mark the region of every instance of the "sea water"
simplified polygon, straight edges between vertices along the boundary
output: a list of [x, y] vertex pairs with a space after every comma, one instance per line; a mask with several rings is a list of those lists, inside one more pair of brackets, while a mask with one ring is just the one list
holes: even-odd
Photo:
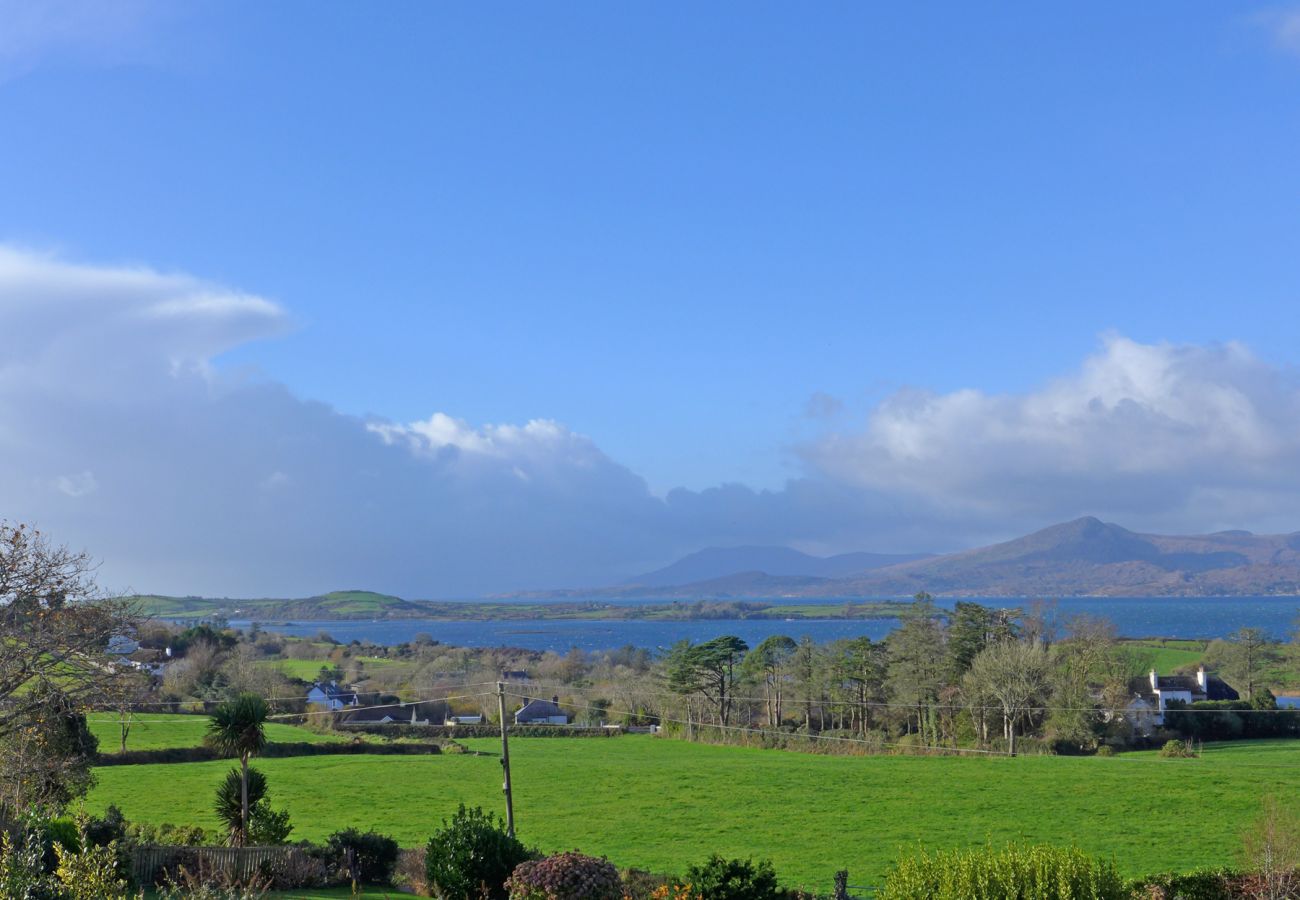
[[[343, 643], [358, 640], [387, 645], [402, 643], [423, 632], [441, 643], [462, 646], [507, 646], [564, 653], [574, 647], [589, 651], [611, 649], [627, 645], [657, 650], [684, 638], [697, 642], [725, 634], [739, 636], [752, 646], [771, 635], [782, 634], [797, 638], [807, 635], [818, 642], [861, 636], [881, 639], [898, 625], [897, 619], [810, 619], [652, 620], [622, 619], [449, 621], [445, 620], [397, 619], [373, 621], [365, 620], [296, 621], [291, 624], [262, 624], [265, 629], [300, 636], [313, 636], [323, 631]], [[1289, 639], [1300, 609], [1300, 597], [1224, 597], [1216, 598], [1066, 598], [1045, 603], [1042, 611], [1061, 630], [1073, 615], [1087, 614], [1111, 620], [1122, 637], [1221, 638], [1242, 627], [1258, 627], [1277, 640]], [[1029, 601], [1004, 598], [971, 598], [976, 602], [995, 607], [1029, 606]], [[843, 600], [774, 600], [785, 605]], [[939, 599], [937, 605], [950, 609], [955, 600]], [[235, 627], [249, 627], [248, 620], [231, 620]]]

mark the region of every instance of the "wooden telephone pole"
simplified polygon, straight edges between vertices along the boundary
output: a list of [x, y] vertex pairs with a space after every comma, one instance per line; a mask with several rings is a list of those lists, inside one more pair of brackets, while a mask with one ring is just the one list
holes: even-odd
[[506, 831], [512, 838], [515, 834], [508, 742], [504, 682], [497, 682], [497, 688], [499, 707], [499, 716], [502, 748], [501, 761], [504, 776], [503, 789], [506, 805]]

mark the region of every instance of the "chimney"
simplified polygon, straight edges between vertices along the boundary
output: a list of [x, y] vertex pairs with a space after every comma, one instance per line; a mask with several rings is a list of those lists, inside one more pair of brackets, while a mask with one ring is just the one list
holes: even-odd
[[1203, 692], [1207, 692], [1207, 678], [1205, 669], [1203, 665], [1199, 665], [1196, 675], [1196, 678], [1199, 689]]
[[558, 707], [559, 700], [558, 695], [553, 695], [553, 703]]
[[1152, 690], [1158, 690], [1158, 677], [1156, 671], [1152, 669], [1149, 674], [1149, 678]]

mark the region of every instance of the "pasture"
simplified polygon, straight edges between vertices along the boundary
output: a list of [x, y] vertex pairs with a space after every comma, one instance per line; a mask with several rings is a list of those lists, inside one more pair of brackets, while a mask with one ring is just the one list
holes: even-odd
[[[210, 719], [205, 716], [189, 714], [136, 714], [128, 735], [127, 750], [147, 750], [196, 746], [203, 743]], [[120, 733], [117, 714], [100, 712], [87, 715], [89, 728], [98, 740], [100, 752], [111, 754], [120, 748]], [[347, 740], [343, 736], [319, 734], [304, 728], [278, 723], [268, 723], [265, 728], [268, 740], [278, 742], [299, 742], [314, 743]]]
[[[1269, 792], [1294, 803], [1300, 796], [1294, 777], [1300, 762], [1300, 742], [1278, 741], [1209, 745], [1200, 759], [1164, 760], [1152, 753], [1124, 754], [1115, 758], [849, 757], [694, 744], [645, 736], [626, 736], [612, 740], [520, 738], [511, 743], [518, 832], [525, 841], [547, 851], [574, 849], [607, 856], [618, 864], [672, 873], [716, 851], [725, 855], [771, 857], [785, 883], [828, 891], [834, 870], [848, 867], [853, 884], [876, 884], [899, 849], [918, 843], [942, 847], [1021, 839], [1067, 845], [1108, 856], [1128, 875], [1232, 863], [1239, 831], [1255, 814], [1260, 798]], [[273, 758], [256, 763], [268, 776], [272, 805], [290, 810], [297, 837], [316, 840], [347, 826], [385, 831], [407, 846], [419, 846], [459, 802], [501, 810], [501, 773], [494, 740], [466, 741], [485, 756]], [[189, 822], [215, 828], [211, 794], [230, 762], [103, 768], [87, 805], [93, 812], [115, 802], [130, 819], [151, 822]]]
[[1208, 642], [1193, 640], [1159, 639], [1136, 639], [1121, 641], [1121, 646], [1129, 649], [1135, 660], [1140, 662], [1143, 668], [1155, 668], [1160, 674], [1170, 674], [1182, 666], [1193, 666], [1202, 660]]

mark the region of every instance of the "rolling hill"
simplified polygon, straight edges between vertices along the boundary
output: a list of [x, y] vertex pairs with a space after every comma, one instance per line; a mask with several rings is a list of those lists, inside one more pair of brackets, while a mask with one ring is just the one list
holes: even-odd
[[665, 567], [629, 579], [625, 584], [652, 587], [673, 586], [733, 577], [741, 573], [761, 573], [769, 576], [807, 578], [843, 578], [883, 567], [925, 558], [925, 554], [881, 554], [862, 552], [841, 554], [828, 557], [818, 557], [785, 547], [775, 546], [742, 546], [723, 548], [708, 548], [689, 555]]
[[625, 584], [591, 591], [532, 592], [533, 598], [599, 596], [663, 598], [722, 597], [822, 597], [826, 598], [905, 597], [922, 591], [941, 596], [1211, 596], [1300, 594], [1300, 534], [1257, 535], [1241, 530], [1202, 535], [1176, 536], [1139, 533], [1087, 516], [1005, 542], [962, 552], [894, 561], [877, 554], [847, 554], [822, 560], [782, 548], [741, 548], [704, 550]]
[[146, 615], [164, 618], [197, 618], [220, 617], [231, 619], [249, 619], [262, 621], [300, 619], [310, 620], [419, 617], [428, 615], [427, 607], [395, 596], [359, 590], [333, 592], [312, 597], [294, 599], [278, 598], [235, 599], [228, 598], [174, 597], [155, 595], [139, 595], [132, 598]]

